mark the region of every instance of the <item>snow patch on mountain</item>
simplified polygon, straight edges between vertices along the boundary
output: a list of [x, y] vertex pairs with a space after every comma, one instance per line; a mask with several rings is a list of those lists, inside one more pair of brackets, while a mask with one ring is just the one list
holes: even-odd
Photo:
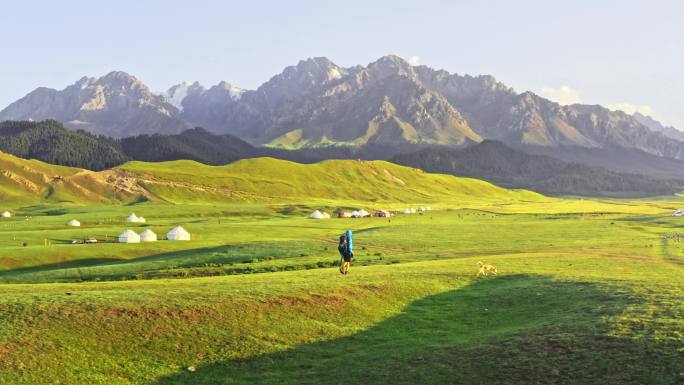
[[341, 71], [336, 67], [331, 67], [328, 71], [328, 78], [331, 80], [338, 79], [342, 77], [343, 75]]
[[219, 83], [219, 86], [228, 91], [230, 96], [232, 100], [236, 101], [240, 99], [242, 95], [246, 90], [242, 89], [224, 81], [223, 81]]
[[183, 110], [182, 102], [187, 95], [190, 87], [190, 82], [181, 82], [183, 83], [174, 86], [162, 94], [166, 101], [181, 111]]

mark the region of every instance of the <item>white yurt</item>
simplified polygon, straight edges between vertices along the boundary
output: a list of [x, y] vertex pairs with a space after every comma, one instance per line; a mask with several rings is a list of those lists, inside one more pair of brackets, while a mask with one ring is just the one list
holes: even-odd
[[370, 216], [370, 213], [363, 209], [362, 209], [358, 211], [359, 215], [359, 217], [366, 217]]
[[147, 220], [143, 217], [142, 216], [138, 217], [138, 222], [141, 223], [145, 223], [146, 221]]
[[76, 227], [80, 227], [81, 225], [81, 223], [77, 220], [73, 219], [68, 222], [67, 223], [68, 226]]
[[168, 240], [190, 240], [190, 235], [183, 227], [179, 226], [177, 226], [167, 233], [167, 236], [166, 236]]
[[157, 241], [157, 236], [154, 232], [149, 229], [146, 230], [139, 234], [140, 240], [142, 242], [153, 242]]
[[684, 209], [680, 209], [676, 211], [671, 215], [674, 217], [680, 217], [684, 216]]
[[330, 214], [326, 212], [322, 212], [323, 215], [325, 219], [327, 219], [331, 218]]
[[311, 219], [325, 219], [326, 217], [324, 213], [318, 210], [316, 210], [310, 214], [309, 217]]
[[3, 218], [9, 218], [13, 215], [9, 212], [7, 211], [5, 211], [0, 214], [0, 216]]
[[357, 218], [361, 217], [361, 215], [359, 211], [357, 210], [355, 210], [351, 212], [350, 216], [353, 218]]
[[407, 208], [402, 211], [405, 214], [412, 214], [416, 212], [417, 211], [413, 208]]
[[140, 218], [134, 213], [132, 213], [127, 219], [126, 221], [130, 223], [138, 223], [140, 222]]
[[133, 231], [129, 229], [124, 232], [118, 236], [118, 242], [121, 243], [140, 243], [141, 239], [141, 238], [138, 234]]

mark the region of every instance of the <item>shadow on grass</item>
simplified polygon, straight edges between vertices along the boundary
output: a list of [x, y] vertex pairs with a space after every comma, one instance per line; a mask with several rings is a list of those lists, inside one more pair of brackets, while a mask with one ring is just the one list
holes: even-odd
[[[154, 272], [163, 272], [170, 269], [190, 269], [217, 266], [238, 270], [250, 269], [255, 262], [283, 259], [305, 256], [310, 252], [327, 253], [337, 259], [336, 251], [324, 249], [329, 246], [316, 241], [282, 241], [280, 242], [260, 242], [197, 248], [165, 252], [134, 258], [89, 258], [10, 269], [0, 272], [0, 281], [10, 278], [14, 281], [21, 279], [23, 283], [58, 281], [88, 280], [101, 279], [107, 280], [130, 279], [139, 274], [150, 274], [150, 277], [157, 277]], [[41, 275], [36, 281], [31, 278], [37, 273]], [[197, 274], [197, 276], [219, 274], [218, 273]], [[90, 247], [90, 245], [74, 245], [74, 247]], [[74, 271], [84, 267], [82, 272]]]
[[0, 278], [5, 277], [11, 277], [11, 276], [56, 270], [57, 270], [89, 267], [115, 263], [120, 260], [116, 258], [88, 258], [84, 259], [80, 259], [54, 263], [27, 267], [16, 268], [0, 272]]
[[[559, 282], [549, 277], [517, 275], [479, 281], [460, 289], [432, 296], [413, 302], [404, 311], [357, 334], [333, 340], [301, 345], [286, 350], [243, 359], [229, 360], [197, 367], [196, 372], [185, 371], [159, 379], [154, 385], [209, 384], [609, 384], [675, 384], [683, 368], [675, 345], [657, 342], [642, 329], [640, 338], [611, 337], [607, 318], [621, 314], [629, 302], [636, 299], [629, 293], [597, 284]], [[252, 334], [268, 335], [268, 330], [256, 331]], [[258, 329], [268, 325], [253, 325]]]

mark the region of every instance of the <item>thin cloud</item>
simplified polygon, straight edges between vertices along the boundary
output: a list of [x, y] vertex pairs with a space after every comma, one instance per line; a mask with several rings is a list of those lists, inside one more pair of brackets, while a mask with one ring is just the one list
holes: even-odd
[[630, 115], [638, 112], [643, 115], [650, 116], [654, 116], [654, 111], [652, 107], [648, 105], [640, 105], [628, 103], [614, 103], [606, 106], [610, 109], [622, 111]]
[[561, 85], [561, 86], [557, 88], [549, 87], [543, 87], [541, 91], [541, 95], [546, 98], [556, 102], [562, 105], [576, 104], [581, 102], [580, 93], [579, 91], [569, 86], [565, 85]]

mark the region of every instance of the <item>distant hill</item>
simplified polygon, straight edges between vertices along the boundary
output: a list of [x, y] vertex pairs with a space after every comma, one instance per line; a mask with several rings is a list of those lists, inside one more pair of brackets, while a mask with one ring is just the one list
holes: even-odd
[[426, 149], [418, 152], [396, 156], [391, 161], [401, 164], [423, 169], [429, 172], [435, 172], [468, 177], [475, 177], [500, 185], [513, 188], [524, 188], [551, 195], [613, 196], [618, 197], [633, 197], [675, 194], [684, 190], [684, 181], [649, 177], [642, 175], [612, 172], [602, 168], [567, 162], [544, 155], [532, 155], [516, 150], [496, 141], [485, 141], [479, 144], [460, 150], [441, 148]]
[[8, 121], [0, 123], [0, 151], [12, 154], [19, 157], [30, 159], [37, 159], [54, 164], [99, 170], [116, 166], [130, 159], [120, 151], [116, 142], [102, 137], [97, 137], [82, 131], [72, 131], [65, 128], [59, 123], [55, 121], [34, 122], [24, 121]]
[[315, 164], [302, 164], [270, 158], [258, 158], [238, 161], [225, 166], [210, 166], [192, 161], [178, 161], [157, 163], [129, 162], [117, 168], [96, 172], [75, 168], [51, 165], [37, 160], [26, 160], [0, 152], [0, 200], [5, 204], [27, 204], [45, 202], [66, 202], [78, 204], [96, 203], [128, 203], [146, 200], [176, 203], [245, 202], [326, 202], [343, 200], [385, 203], [416, 203], [462, 201], [481, 202], [523, 200], [543, 200], [548, 199], [531, 191], [509, 190], [479, 180], [426, 173], [420, 170], [381, 161], [357, 161], [349, 160], [327, 161]]
[[213, 134], [201, 128], [194, 128], [175, 135], [143, 135], [124, 138], [118, 141], [120, 149], [129, 159], [154, 162], [174, 160], [194, 160], [205, 164], [220, 165], [232, 162], [240, 159], [261, 156], [261, 151], [248, 143], [234, 136], [228, 134], [220, 135]]
[[210, 165], [223, 165], [241, 159], [261, 157], [271, 157], [303, 163], [315, 163], [328, 159], [387, 159], [403, 151], [413, 150], [417, 147], [405, 146], [371, 145], [356, 147], [341, 146], [321, 148], [310, 148], [295, 150], [256, 147], [230, 134], [217, 135], [201, 128], [188, 129], [176, 135], [146, 134], [118, 139], [96, 136], [81, 130], [73, 131], [65, 128], [61, 123], [51, 120], [41, 122], [25, 121], [8, 121], [0, 123], [0, 150], [20, 157], [40, 160], [45, 162], [94, 170], [101, 170], [122, 164], [130, 160], [157, 162], [177, 160], [193, 160]]

